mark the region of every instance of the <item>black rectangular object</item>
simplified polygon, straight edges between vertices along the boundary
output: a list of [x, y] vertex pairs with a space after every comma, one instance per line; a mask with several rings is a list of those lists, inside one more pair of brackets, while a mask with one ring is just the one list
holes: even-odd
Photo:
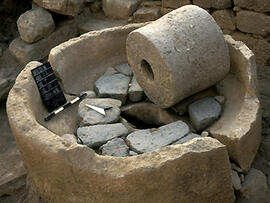
[[49, 62], [47, 62], [31, 70], [33, 76], [38, 88], [40, 95], [45, 106], [49, 112], [53, 112], [52, 111], [66, 103], [66, 99], [61, 88], [52, 68]]

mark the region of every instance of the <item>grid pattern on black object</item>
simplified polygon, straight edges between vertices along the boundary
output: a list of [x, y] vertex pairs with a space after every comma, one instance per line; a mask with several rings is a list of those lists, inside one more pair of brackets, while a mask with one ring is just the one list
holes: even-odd
[[62, 91], [58, 81], [49, 62], [47, 62], [31, 70], [33, 76], [38, 88], [40, 95], [45, 106], [49, 112], [53, 112], [52, 111], [66, 103], [66, 99]]

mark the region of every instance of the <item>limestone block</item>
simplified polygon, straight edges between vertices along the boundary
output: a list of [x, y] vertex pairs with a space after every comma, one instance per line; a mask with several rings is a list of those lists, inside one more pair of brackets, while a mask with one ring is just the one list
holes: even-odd
[[216, 22], [222, 29], [235, 30], [236, 28], [235, 22], [235, 18], [234, 14], [231, 10], [227, 9], [228, 10], [220, 10], [214, 11], [212, 15]]
[[30, 61], [37, 60], [41, 60], [45, 58], [49, 53], [52, 48], [67, 40], [76, 36], [78, 32], [77, 31], [76, 25], [72, 21], [70, 22], [66, 22], [62, 24], [52, 33], [47, 37], [38, 41], [38, 42], [31, 44], [25, 43], [21, 38], [17, 38], [13, 40], [9, 46], [10, 51], [22, 64], [26, 64]]
[[258, 94], [258, 89], [255, 57], [251, 50], [243, 43], [238, 41], [234, 41], [231, 36], [226, 36], [226, 40], [229, 46], [231, 62], [231, 73], [222, 81], [217, 86], [218, 92], [226, 97], [226, 102], [223, 108], [223, 112], [219, 120], [210, 127], [210, 134], [221, 142], [226, 145], [231, 159], [233, 160], [246, 172], [248, 171], [259, 147], [261, 136], [261, 118], [260, 103], [257, 96]]
[[162, 0], [162, 7], [167, 8], [175, 9], [185, 5], [187, 5], [191, 4], [190, 0]]
[[239, 7], [245, 8], [250, 10], [254, 10], [258, 12], [269, 12], [270, 10], [270, 1], [266, 0], [234, 0], [234, 4]]
[[270, 42], [262, 38], [256, 38], [250, 34], [245, 34], [241, 32], [235, 32], [231, 34], [234, 39], [240, 41], [244, 42], [252, 51], [255, 54], [256, 58], [256, 62], [257, 66], [259, 66], [266, 65], [268, 62], [269, 64], [270, 56]]
[[212, 97], [207, 97], [205, 98], [204, 98], [194, 102], [195, 103], [190, 104], [188, 108], [190, 119], [196, 130], [201, 131], [215, 122], [219, 117], [221, 113], [222, 109], [220, 104]]
[[127, 76], [132, 76], [133, 74], [131, 69], [129, 65], [130, 64], [125, 63], [124, 64], [120, 64], [114, 67], [114, 69], [120, 73], [121, 73]]
[[99, 97], [108, 97], [116, 99], [118, 99], [124, 104], [127, 98], [128, 90], [128, 86], [130, 81], [130, 77], [126, 76], [122, 74], [114, 74], [112, 75], [105, 75], [99, 78], [95, 83], [95, 89]]
[[109, 141], [105, 144], [100, 147], [100, 149], [102, 153], [102, 155], [114, 156], [119, 157], [124, 157], [129, 156], [129, 148], [126, 144], [124, 140], [120, 138], [115, 138]]
[[[120, 110], [118, 106], [114, 105], [112, 105], [114, 100], [110, 99], [84, 99], [79, 105], [78, 109], [78, 113], [81, 120], [80, 125], [80, 126], [84, 126], [102, 124], [108, 124], [117, 122], [120, 118]], [[110, 109], [106, 110], [105, 111], [106, 115], [103, 115], [90, 108], [86, 106], [86, 104], [91, 105], [98, 106], [96, 107], [106, 108], [111, 107]], [[118, 100], [114, 101], [117, 102], [122, 103]]]
[[142, 7], [158, 7], [162, 6], [162, 2], [158, 0], [155, 0], [151, 1], [143, 1], [141, 4]]
[[106, 16], [118, 19], [124, 19], [126, 20], [135, 12], [141, 1], [142, 0], [103, 0], [103, 10]]
[[156, 130], [150, 131], [149, 129], [145, 130], [138, 130], [128, 135], [126, 139], [129, 144], [133, 150], [141, 153], [150, 152], [156, 150], [173, 143], [174, 142], [180, 139], [186, 135], [190, 132], [190, 130], [187, 124], [181, 121], [177, 121], [177, 122], [172, 123], [161, 127]]
[[37, 9], [32, 9], [22, 14], [17, 21], [17, 24], [21, 39], [28, 43], [32, 43], [46, 37], [54, 31], [55, 27], [55, 25], [52, 17], [50, 13], [44, 9], [42, 8], [35, 8]]
[[84, 0], [33, 0], [38, 6], [55, 12], [61, 14], [71, 16], [75, 16], [79, 14], [82, 10], [83, 8]]
[[[188, 5], [175, 10], [154, 22], [149, 24], [130, 33], [127, 40], [127, 55], [129, 63], [135, 75], [136, 79], [150, 100], [163, 108], [167, 108], [177, 103], [187, 97], [211, 86], [225, 77], [229, 70], [229, 56], [228, 49], [221, 31], [211, 16], [204, 10], [196, 6]], [[199, 35], [194, 33], [200, 33]]]
[[269, 33], [270, 33], [270, 16], [267, 15], [262, 13], [253, 12], [253, 11], [242, 10], [238, 12], [237, 11], [236, 20], [236, 24], [238, 29], [243, 32], [251, 33], [255, 34], [266, 35]]
[[211, 8], [220, 9], [224, 9], [232, 7], [232, 3], [231, 0], [193, 0], [193, 4], [201, 7], [202, 8], [207, 9]]
[[117, 123], [115, 124], [95, 125], [94, 126], [80, 127], [77, 129], [77, 133], [78, 137], [82, 140], [83, 144], [88, 145], [86, 146], [92, 147], [99, 146], [114, 138], [122, 136], [127, 135], [128, 131], [128, 129], [121, 123]]
[[143, 7], [139, 8], [133, 15], [133, 18], [134, 22], [144, 22], [157, 20], [161, 15], [160, 12], [160, 8], [158, 7]]

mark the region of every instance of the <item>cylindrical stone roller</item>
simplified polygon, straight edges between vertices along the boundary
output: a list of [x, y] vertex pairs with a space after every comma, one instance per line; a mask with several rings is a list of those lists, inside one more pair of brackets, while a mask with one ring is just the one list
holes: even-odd
[[150, 100], [164, 108], [172, 106], [187, 97], [211, 86], [224, 78], [228, 72], [230, 67], [229, 51], [222, 32], [211, 16], [204, 10], [196, 6], [189, 5], [180, 8], [171, 12], [154, 22], [132, 32], [128, 35], [127, 42], [127, 53], [128, 61], [133, 71], [138, 82], [143, 89]]

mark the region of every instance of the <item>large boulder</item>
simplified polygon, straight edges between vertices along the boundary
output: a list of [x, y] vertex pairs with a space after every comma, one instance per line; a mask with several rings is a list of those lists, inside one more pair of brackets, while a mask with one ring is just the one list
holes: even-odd
[[21, 39], [26, 42], [28, 43], [32, 43], [46, 37], [54, 31], [55, 26], [54, 21], [50, 13], [44, 9], [42, 8], [36, 8], [28, 11], [21, 15], [17, 21], [17, 24]]

